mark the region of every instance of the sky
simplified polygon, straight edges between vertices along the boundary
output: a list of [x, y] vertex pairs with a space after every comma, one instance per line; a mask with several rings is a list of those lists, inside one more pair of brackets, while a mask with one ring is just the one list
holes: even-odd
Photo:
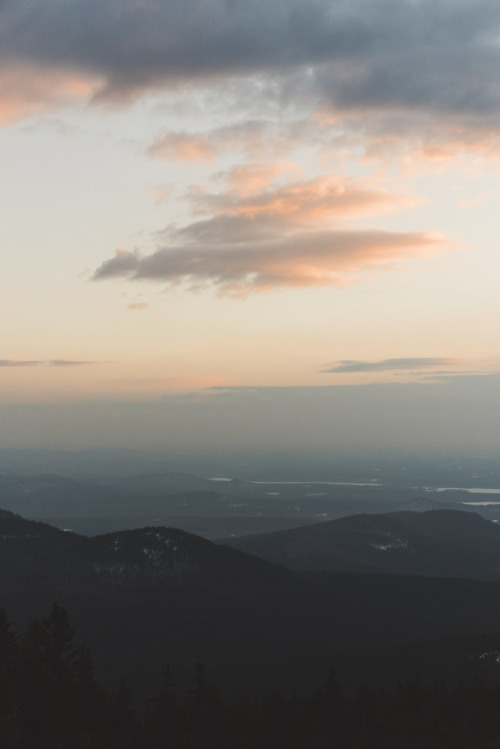
[[500, 449], [499, 247], [500, 153], [500, 5], [492, 0], [321, 0], [99, 0], [0, 0], [0, 235], [2, 239], [0, 387], [0, 447], [130, 447], [160, 450], [305, 449], [354, 452], [364, 449]]

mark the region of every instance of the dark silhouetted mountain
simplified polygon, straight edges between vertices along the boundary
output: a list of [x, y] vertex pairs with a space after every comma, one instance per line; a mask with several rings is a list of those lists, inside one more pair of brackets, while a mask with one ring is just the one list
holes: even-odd
[[272, 533], [228, 540], [229, 545], [268, 560], [297, 570], [314, 571], [374, 573], [451, 577], [464, 577], [500, 581], [500, 527], [474, 513], [449, 510], [434, 510], [427, 512], [402, 512], [372, 515], [355, 515], [324, 523]]
[[90, 538], [61, 530], [44, 523], [27, 520], [11, 512], [0, 510], [0, 563], [3, 570], [9, 570], [9, 579], [2, 582], [4, 589], [24, 581], [38, 579], [39, 587], [69, 584], [72, 588], [77, 582], [81, 589], [103, 583], [108, 587], [160, 586], [167, 582], [187, 582], [193, 580], [217, 580], [217, 584], [225, 579], [237, 578], [238, 584], [254, 581], [258, 586], [272, 580], [279, 584], [294, 578], [290, 571], [242, 552], [212, 543], [205, 539], [174, 528], [154, 527], [122, 531]]
[[[151, 527], [88, 538], [2, 512], [0, 516], [0, 604], [8, 611], [18, 627], [25, 628], [30, 619], [47, 611], [55, 600], [65, 607], [79, 628], [80, 638], [93, 648], [99, 672], [108, 683], [117, 684], [122, 675], [136, 683], [140, 689], [155, 688], [165, 665], [181, 676], [192, 672], [193, 664], [201, 658], [224, 689], [266, 691], [274, 686], [301, 688], [317, 683], [328, 665], [352, 655], [351, 678], [362, 678], [364, 658], [355, 655], [383, 647], [408, 644], [451, 635], [459, 636], [500, 631], [500, 583], [379, 575], [304, 575], [176, 529]], [[455, 536], [462, 519], [451, 516], [441, 520], [444, 529], [455, 523]], [[467, 520], [477, 524], [482, 521], [467, 514]], [[383, 536], [386, 546], [395, 541]]]

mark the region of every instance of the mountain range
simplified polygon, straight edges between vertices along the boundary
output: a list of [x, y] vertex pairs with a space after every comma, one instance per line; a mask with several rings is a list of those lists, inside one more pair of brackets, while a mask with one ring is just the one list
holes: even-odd
[[[389, 680], [406, 676], [416, 660], [423, 664], [426, 652], [434, 673], [461, 676], [498, 668], [479, 656], [500, 648], [500, 583], [487, 580], [377, 574], [298, 572], [180, 530], [158, 526], [116, 532], [89, 538], [4, 511], [0, 512], [0, 602], [18, 628], [25, 628], [30, 619], [47, 611], [55, 600], [66, 608], [78, 627], [79, 635], [93, 650], [100, 678], [115, 685], [122, 677], [133, 683], [142, 695], [157, 687], [163, 670], [168, 666], [179, 680], [185, 679], [200, 658], [226, 692], [264, 692], [274, 688], [303, 689], [318, 683], [332, 664], [347, 683], [370, 678]], [[476, 533], [478, 554], [488, 538], [487, 521], [464, 512], [461, 519], [451, 512], [448, 539], [454, 550], [463, 534], [470, 549]], [[440, 544], [447, 518], [441, 514], [428, 513], [428, 537]], [[435, 655], [436, 647], [424, 643], [445, 637]], [[411, 525], [411, 513], [404, 513], [405, 529]], [[471, 531], [464, 535], [464, 524], [471, 523]], [[386, 519], [394, 527], [394, 517]]]
[[174, 526], [213, 540], [282, 530], [319, 523], [355, 514], [387, 513], [406, 510], [424, 512], [433, 509], [443, 509], [476, 512], [491, 520], [500, 520], [500, 506], [491, 494], [471, 494], [464, 490], [431, 491], [397, 483], [378, 484], [373, 482], [288, 482], [274, 483], [233, 479], [209, 479], [183, 473], [147, 473], [124, 476], [105, 475], [83, 478], [47, 473], [16, 474], [5, 470], [0, 475], [0, 506], [25, 517], [88, 535], [95, 535], [121, 529], [132, 529], [145, 526]]

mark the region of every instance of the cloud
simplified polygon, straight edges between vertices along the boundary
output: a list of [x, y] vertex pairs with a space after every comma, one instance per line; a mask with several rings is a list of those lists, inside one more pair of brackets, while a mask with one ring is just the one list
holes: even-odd
[[176, 239], [182, 243], [173, 243], [145, 257], [129, 252], [125, 263], [122, 253], [105, 262], [95, 271], [94, 280], [117, 277], [166, 282], [172, 286], [182, 285], [191, 290], [212, 287], [221, 294], [244, 296], [253, 292], [320, 286], [342, 287], [354, 282], [359, 275], [368, 270], [395, 268], [413, 259], [432, 256], [444, 248], [445, 240], [437, 235], [419, 233], [395, 233], [373, 230], [358, 231], [326, 230], [294, 231], [283, 237], [276, 235], [273, 225], [257, 224], [248, 218], [223, 216], [193, 224], [177, 233]]
[[188, 161], [186, 162], [212, 161], [216, 154], [216, 150], [208, 138], [187, 133], [168, 133], [161, 136], [150, 146], [147, 152], [151, 158], [158, 158], [170, 161]]
[[134, 303], [132, 303], [127, 306], [127, 309], [134, 311], [141, 311], [146, 309], [150, 306], [146, 303], [138, 302]]
[[282, 184], [283, 177], [293, 169], [291, 165], [255, 166], [226, 172], [218, 177], [226, 179], [231, 187], [218, 193], [192, 191], [189, 196], [193, 214], [209, 215], [182, 227], [172, 225], [157, 234], [158, 249], [147, 255], [119, 250], [95, 271], [93, 279], [125, 278], [157, 281], [194, 290], [210, 287], [220, 294], [243, 296], [253, 292], [317, 286], [345, 286], [359, 279], [368, 270], [386, 270], [398, 268], [411, 261], [430, 257], [443, 250], [448, 243], [441, 235], [422, 232], [392, 232], [375, 229], [343, 228], [340, 223], [347, 219], [386, 212], [413, 203], [409, 198], [396, 195], [366, 180], [357, 181], [335, 176]]
[[136, 268], [139, 258], [138, 252], [132, 252], [122, 249], [117, 249], [114, 257], [100, 268], [98, 276], [99, 278], [124, 276], [134, 271]]
[[53, 367], [69, 367], [96, 364], [100, 364], [104, 362], [92, 361], [80, 361], [61, 359], [55, 359], [47, 361], [37, 360], [18, 360], [2, 359], [0, 362], [0, 367], [28, 367], [46, 365]]
[[102, 363], [103, 362], [89, 361], [81, 361], [61, 359], [55, 359], [48, 362], [49, 366], [56, 367], [76, 367]]
[[[22, 70], [21, 85], [13, 85], [1, 96], [13, 117], [66, 99], [68, 95], [108, 102], [125, 101], [150, 91], [166, 87], [178, 94], [195, 83], [210, 87], [223, 81], [222, 100], [229, 83], [251, 79], [262, 98], [273, 100], [278, 110], [289, 103], [301, 110], [329, 109], [338, 117], [352, 117], [370, 133], [379, 128], [386, 141], [392, 131], [426, 117], [426, 137], [440, 145], [439, 131], [444, 121], [452, 142], [471, 142], [470, 133], [499, 132], [500, 90], [498, 79], [500, 52], [497, 36], [500, 8], [496, 0], [415, 0], [337, 0], [276, 0], [272, 4], [249, 0], [185, 0], [182, 4], [169, 0], [123, 0], [119, 3], [103, 3], [99, 0], [5, 0], [0, 5], [0, 74], [3, 80]], [[176, 158], [204, 153], [204, 145], [181, 140], [173, 152]], [[78, 90], [70, 89], [64, 80], [80, 82]]]
[[160, 204], [167, 200], [172, 196], [173, 190], [171, 187], [161, 186], [153, 188], [149, 191], [153, 197], [156, 203]]
[[[334, 105], [312, 89], [310, 101], [301, 104], [300, 96], [296, 104], [303, 108], [298, 119], [295, 112], [280, 111], [269, 114], [269, 119], [260, 121], [251, 118], [207, 131], [162, 132], [146, 150], [148, 158], [176, 162], [180, 161], [208, 163], [230, 152], [258, 162], [265, 158], [285, 158], [305, 145], [327, 159], [334, 157], [336, 165], [349, 157], [361, 157], [366, 161], [404, 160], [404, 166], [412, 166], [417, 163], [444, 165], [460, 156], [497, 156], [500, 149], [500, 101], [498, 115], [485, 115], [479, 112], [462, 113], [429, 111], [424, 108], [357, 107], [350, 109]], [[250, 105], [245, 100], [245, 87], [243, 83], [235, 87], [235, 102], [227, 104], [226, 118], [239, 118], [252, 114], [245, 111]], [[260, 90], [252, 106], [266, 108], [265, 94]], [[219, 86], [213, 81], [215, 99]], [[277, 95], [275, 90], [266, 96]]]
[[[271, 119], [263, 120], [247, 119], [203, 132], [198, 131], [184, 132], [166, 131], [160, 134], [145, 151], [150, 158], [172, 161], [210, 161], [227, 151], [240, 152], [248, 157], [262, 160], [264, 155], [268, 155], [272, 158], [287, 153], [301, 140], [308, 137], [309, 131], [314, 130], [307, 121], [287, 122], [280, 116], [276, 122]], [[231, 115], [241, 117], [241, 113], [233, 112], [230, 104], [228, 108]], [[258, 98], [256, 103], [261, 104]]]
[[437, 370], [430, 373], [422, 374], [421, 381], [436, 382], [448, 382], [458, 378], [487, 377], [500, 375], [500, 370], [494, 369], [479, 371], [481, 370], [444, 370], [443, 371]]
[[229, 170], [220, 172], [216, 175], [216, 179], [227, 182], [229, 188], [233, 194], [237, 194], [242, 197], [247, 197], [268, 189], [274, 183], [285, 175], [296, 174], [300, 171], [296, 164], [289, 162], [256, 162], [256, 163], [240, 165]]
[[430, 164], [445, 165], [460, 156], [487, 157], [497, 157], [500, 150], [500, 129], [497, 115], [485, 116], [480, 113], [457, 114], [451, 113], [432, 113], [418, 108], [405, 110], [364, 110], [360, 107], [357, 111], [343, 112], [322, 106], [318, 109], [313, 118], [317, 125], [316, 133], [311, 130], [308, 142], [316, 142], [318, 147], [327, 155], [345, 152], [352, 154], [358, 153], [361, 146], [364, 161], [382, 162], [399, 160], [403, 166], [410, 167], [423, 162], [427, 168]]
[[265, 220], [270, 219], [277, 222], [298, 225], [329, 223], [333, 221], [390, 212], [415, 204], [416, 200], [400, 196], [388, 191], [369, 180], [352, 180], [345, 177], [334, 175], [279, 186], [272, 185], [265, 190], [265, 179], [281, 174], [270, 169], [262, 170], [248, 168], [236, 170], [228, 175], [237, 188], [226, 192], [217, 194], [201, 193], [193, 195], [191, 199], [196, 213], [207, 213], [243, 216], [253, 219]]
[[[96, 84], [91, 80], [69, 71], [59, 70], [40, 71], [36, 66], [24, 64], [2, 67], [0, 61], [0, 125], [7, 125], [29, 116], [71, 105], [80, 99], [88, 97]], [[0, 20], [2, 15], [0, 8]]]
[[43, 361], [25, 360], [10, 360], [2, 359], [0, 362], [0, 367], [26, 367], [37, 366], [43, 364]]
[[370, 372], [403, 371], [448, 366], [448, 367], [463, 366], [466, 360], [449, 358], [425, 358], [427, 357], [413, 358], [403, 358], [387, 359], [375, 362], [345, 360], [340, 362], [334, 367], [322, 370], [323, 373], [329, 373], [340, 374]]
[[97, 0], [36, 0], [22, 5], [15, 0], [6, 0], [0, 7], [0, 47], [3, 61], [33, 61], [40, 69], [51, 68], [79, 70], [104, 76], [100, 97], [122, 97], [144, 89], [188, 78], [207, 78], [215, 75], [244, 74], [296, 64], [302, 64], [324, 59], [330, 46], [348, 31], [352, 37], [359, 36], [359, 22], [345, 18], [339, 28], [327, 2], [320, 0], [279, 0], [270, 8], [254, 1], [235, 0], [230, 6], [223, 0], [187, 0], [181, 5], [175, 2], [123, 0], [119, 5], [102, 3]]

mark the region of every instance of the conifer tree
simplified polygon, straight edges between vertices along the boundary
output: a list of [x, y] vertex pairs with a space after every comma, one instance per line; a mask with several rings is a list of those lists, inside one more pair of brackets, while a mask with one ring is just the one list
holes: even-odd
[[74, 674], [74, 667], [77, 651], [74, 640], [76, 629], [70, 622], [69, 616], [66, 610], [55, 601], [48, 618], [40, 620], [45, 637], [44, 646], [48, 671], [55, 687], [60, 688], [71, 681]]
[[196, 665], [192, 683], [187, 695], [187, 711], [188, 719], [193, 731], [196, 746], [211, 747], [222, 747], [222, 700], [216, 687], [208, 681], [203, 663], [199, 661]]

